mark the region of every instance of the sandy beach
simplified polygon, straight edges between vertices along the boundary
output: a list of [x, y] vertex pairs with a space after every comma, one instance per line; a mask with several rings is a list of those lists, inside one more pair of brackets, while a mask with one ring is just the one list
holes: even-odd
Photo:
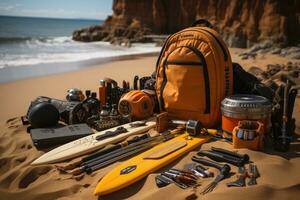
[[[118, 163], [113, 164], [89, 175], [75, 176], [59, 172], [54, 165], [30, 166], [31, 162], [45, 152], [39, 151], [33, 146], [30, 135], [26, 133], [26, 127], [21, 124], [20, 116], [25, 115], [31, 100], [39, 96], [46, 96], [61, 99], [65, 99], [66, 91], [70, 88], [77, 87], [83, 91], [87, 89], [98, 92], [99, 81], [105, 77], [111, 77], [120, 83], [124, 79], [132, 82], [134, 75], [143, 76], [150, 75], [154, 70], [157, 56], [151, 55], [99, 64], [75, 71], [39, 77], [0, 84], [1, 111], [0, 120], [0, 200], [15, 199], [34, 199], [38, 200], [57, 199], [81, 199], [88, 200], [97, 199], [92, 193], [98, 181]], [[288, 153], [276, 153], [268, 146], [265, 152], [259, 152], [243, 149], [238, 152], [249, 154], [252, 161], [256, 163], [261, 175], [256, 186], [249, 186], [242, 188], [228, 188], [224, 183], [236, 180], [236, 176], [232, 176], [228, 179], [221, 182], [213, 192], [203, 196], [198, 193], [213, 179], [203, 180], [202, 186], [195, 189], [182, 190], [172, 184], [162, 189], [157, 188], [154, 178], [156, 174], [152, 174], [127, 188], [106, 196], [100, 197], [99, 199], [188, 199], [261, 199], [299, 199], [300, 191], [300, 175], [299, 171], [300, 161], [300, 99], [297, 98], [294, 111], [297, 126], [296, 131], [297, 135]], [[300, 61], [274, 55], [259, 55], [254, 59], [243, 60], [237, 55], [243, 50], [232, 48], [231, 52], [233, 61], [241, 64], [246, 69], [254, 65], [265, 69], [267, 64], [285, 64], [289, 62], [298, 62]], [[181, 168], [187, 163], [191, 163], [191, 157], [196, 154], [196, 150], [172, 162], [165, 169], [173, 167]], [[222, 147], [228, 149], [233, 149], [230, 144], [219, 141], [212, 141], [206, 144], [202, 145], [201, 149], [208, 149], [212, 146]], [[237, 171], [237, 167], [233, 167], [233, 171]]]
[[66, 93], [69, 88], [78, 88], [83, 91], [87, 90], [98, 91], [99, 85], [99, 81], [105, 77], [109, 77], [117, 81], [118, 81], [120, 85], [122, 80], [133, 81], [134, 76], [137, 75], [141, 77], [151, 75], [155, 68], [155, 64], [157, 57], [152, 54], [148, 56], [136, 56], [124, 57], [128, 60], [122, 60], [125, 58], [120, 58], [119, 61], [115, 61], [107, 63], [94, 65], [76, 71], [39, 77], [0, 84], [1, 98], [1, 103], [0, 107], [2, 111], [0, 115], [0, 122], [16, 116], [20, 116], [25, 114], [27, 110], [31, 100], [35, 99], [38, 96], [46, 96], [59, 99], [65, 99]]

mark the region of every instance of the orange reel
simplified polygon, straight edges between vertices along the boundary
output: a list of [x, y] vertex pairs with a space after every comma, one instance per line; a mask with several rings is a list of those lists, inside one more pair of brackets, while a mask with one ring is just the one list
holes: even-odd
[[133, 90], [123, 95], [120, 100], [118, 106], [119, 113], [123, 115], [128, 116], [128, 115], [135, 119], [140, 120], [146, 119], [147, 118], [153, 115], [153, 112], [155, 104], [152, 95], [145, 91], [139, 90]]

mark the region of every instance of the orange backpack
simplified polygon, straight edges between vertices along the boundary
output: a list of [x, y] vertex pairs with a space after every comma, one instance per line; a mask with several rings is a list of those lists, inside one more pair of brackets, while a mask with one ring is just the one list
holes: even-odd
[[[200, 121], [202, 125], [208, 128], [215, 126], [220, 122], [220, 113], [221, 101], [227, 96], [232, 94], [233, 88], [233, 74], [231, 57], [226, 45], [217, 32], [211, 28], [213, 26], [207, 21], [202, 19], [197, 21], [190, 27], [171, 35], [166, 41], [162, 49], [156, 65], [156, 90], [161, 111], [167, 111], [171, 118], [185, 120], [191, 119]], [[205, 24], [207, 27], [199, 27], [198, 24]]]

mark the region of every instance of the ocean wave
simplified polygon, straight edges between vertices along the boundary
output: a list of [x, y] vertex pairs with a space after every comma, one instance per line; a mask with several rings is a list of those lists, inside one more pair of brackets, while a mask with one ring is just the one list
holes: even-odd
[[[135, 44], [130, 48], [123, 47], [110, 45], [108, 42], [98, 42], [93, 44], [89, 43], [78, 43], [81, 45], [87, 45], [82, 48], [76, 43], [76, 45], [71, 45], [68, 49], [65, 44], [64, 44], [62, 49], [58, 48], [51, 48], [51, 51], [47, 52], [44, 47], [42, 50], [38, 50], [37, 53], [15, 54], [0, 54], [0, 68], [11, 67], [16, 67], [21, 66], [42, 64], [51, 63], [61, 63], [82, 61], [91, 59], [106, 58], [111, 58], [121, 56], [130, 55], [134, 55], [146, 53], [160, 52], [160, 47], [156, 47], [155, 44]], [[46, 42], [47, 44], [54, 43], [65, 43], [69, 40], [66, 36], [65, 38], [57, 38], [53, 40]]]
[[0, 43], [15, 43], [24, 42], [32, 39], [32, 37], [0, 37]]
[[29, 43], [27, 42], [36, 43], [64, 43], [73, 42], [72, 37], [68, 36], [63, 36], [59, 37], [0, 37], [0, 44], [4, 44], [19, 43]]

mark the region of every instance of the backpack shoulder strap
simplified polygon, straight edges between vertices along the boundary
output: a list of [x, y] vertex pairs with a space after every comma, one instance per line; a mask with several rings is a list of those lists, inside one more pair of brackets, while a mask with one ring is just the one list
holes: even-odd
[[170, 35], [169, 35], [165, 41], [165, 42], [161, 50], [156, 63], [156, 72], [159, 64], [159, 62], [161, 57], [165, 49], [167, 43], [169, 39], [173, 34], [172, 34]]

